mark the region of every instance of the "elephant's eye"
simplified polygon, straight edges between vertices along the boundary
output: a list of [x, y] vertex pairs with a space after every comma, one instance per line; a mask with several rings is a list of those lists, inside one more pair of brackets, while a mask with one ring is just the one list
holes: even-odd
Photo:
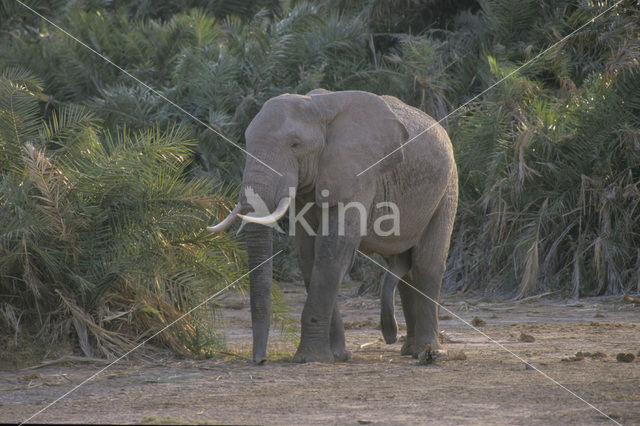
[[296, 140], [297, 141], [292, 142], [290, 146], [292, 147], [290, 148], [296, 148], [300, 146], [300, 142]]

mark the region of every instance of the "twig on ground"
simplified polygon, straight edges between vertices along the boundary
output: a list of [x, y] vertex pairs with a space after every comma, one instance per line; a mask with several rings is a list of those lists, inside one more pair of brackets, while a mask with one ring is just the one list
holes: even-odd
[[525, 303], [530, 301], [535, 300], [560, 292], [560, 290], [555, 290], [557, 291], [552, 291], [543, 293], [536, 295], [531, 296], [516, 300], [516, 303]]
[[379, 339], [377, 339], [373, 341], [362, 344], [358, 347], [361, 349], [363, 349], [367, 347], [375, 344], [380, 342], [382, 340], [378, 338]]
[[20, 370], [31, 370], [49, 366], [69, 362], [81, 362], [90, 363], [107, 364], [111, 362], [110, 360], [99, 358], [88, 357], [68, 355], [65, 355], [60, 358], [53, 360], [48, 360], [44, 361], [39, 364], [32, 366], [23, 368]]

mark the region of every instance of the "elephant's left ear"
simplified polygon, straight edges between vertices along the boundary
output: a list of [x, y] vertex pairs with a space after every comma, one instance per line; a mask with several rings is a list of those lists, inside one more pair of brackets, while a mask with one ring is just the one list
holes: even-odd
[[[327, 123], [326, 134], [326, 145], [319, 162], [316, 186], [316, 202], [334, 205], [340, 202], [348, 202], [354, 195], [367, 186], [373, 185], [378, 177], [391, 169], [404, 160], [402, 145], [408, 138], [408, 132], [396, 115], [381, 97], [367, 92], [355, 91], [347, 91], [315, 95], [311, 94], [312, 102], [317, 105]], [[322, 190], [328, 190], [328, 196], [323, 196]]]

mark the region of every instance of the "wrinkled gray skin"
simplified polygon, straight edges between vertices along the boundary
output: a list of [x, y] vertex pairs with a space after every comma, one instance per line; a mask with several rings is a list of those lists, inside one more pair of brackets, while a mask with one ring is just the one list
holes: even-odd
[[[315, 229], [321, 224], [321, 203], [329, 204], [329, 235], [310, 236], [299, 224], [296, 230], [295, 246], [308, 295], [301, 318], [301, 339], [293, 362], [327, 362], [348, 360], [350, 355], [345, 348], [344, 329], [336, 299], [338, 290], [358, 248], [366, 253], [378, 253], [386, 259], [393, 274], [386, 273], [383, 277], [381, 323], [384, 338], [389, 343], [395, 342], [397, 329], [393, 305], [397, 276], [410, 283], [431, 299], [427, 299], [400, 281], [399, 290], [407, 326], [407, 339], [401, 354], [417, 356], [428, 346], [438, 350], [438, 310], [433, 301], [438, 301], [457, 204], [457, 173], [450, 141], [444, 129], [425, 113], [404, 104], [396, 98], [357, 91], [333, 92], [317, 89], [304, 96], [287, 94], [270, 99], [252, 121], [245, 134], [248, 151], [283, 175], [279, 176], [249, 156], [244, 170], [243, 187], [252, 186], [272, 212], [280, 199], [288, 195], [288, 186], [297, 188], [295, 201], [300, 210], [308, 201], [317, 204], [305, 216]], [[272, 270], [271, 261], [250, 274], [250, 293], [253, 333], [253, 358], [256, 363], [265, 362], [270, 315]], [[245, 227], [250, 269], [272, 256], [272, 229], [264, 225], [249, 224]], [[400, 235], [378, 236], [373, 233], [373, 224], [377, 217], [390, 214], [388, 210], [376, 208], [376, 204], [385, 201], [396, 202], [400, 212]], [[346, 209], [344, 237], [338, 235], [337, 204], [358, 201], [368, 208], [367, 235], [361, 237], [359, 213], [355, 208]], [[356, 175], [428, 127], [428, 131], [360, 176]], [[241, 195], [242, 211], [246, 213], [252, 210]], [[330, 190], [328, 199], [322, 196], [322, 189]]]

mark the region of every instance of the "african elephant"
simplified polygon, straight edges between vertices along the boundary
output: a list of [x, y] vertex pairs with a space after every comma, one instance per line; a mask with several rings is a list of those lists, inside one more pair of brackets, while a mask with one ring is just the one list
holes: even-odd
[[[381, 327], [387, 343], [395, 342], [397, 329], [393, 308], [394, 292], [400, 276], [423, 294], [400, 282], [399, 290], [407, 327], [407, 338], [401, 353], [416, 356], [429, 345], [434, 350], [438, 348], [438, 301], [458, 199], [457, 173], [451, 143], [445, 130], [428, 115], [393, 98], [360, 91], [331, 92], [318, 88], [306, 95], [284, 94], [267, 101], [245, 131], [247, 156], [239, 203], [227, 219], [208, 230], [219, 231], [227, 227], [236, 216], [250, 222], [245, 228], [250, 270], [272, 256], [272, 230], [267, 225], [278, 220], [292, 204], [309, 206], [299, 214], [306, 223], [296, 222], [294, 242], [308, 296], [301, 317], [301, 338], [293, 362], [348, 360], [343, 325], [336, 299], [338, 290], [358, 248], [364, 253], [378, 253], [388, 261], [390, 271], [383, 277]], [[250, 297], [253, 333], [253, 359], [257, 364], [265, 361], [270, 318], [272, 263], [268, 261], [250, 273]], [[269, 210], [262, 215], [251, 214], [253, 203], [247, 202], [247, 193], [257, 194]], [[397, 213], [396, 232], [381, 231], [380, 219], [389, 218], [389, 211]], [[395, 209], [376, 207], [386, 203]]]

